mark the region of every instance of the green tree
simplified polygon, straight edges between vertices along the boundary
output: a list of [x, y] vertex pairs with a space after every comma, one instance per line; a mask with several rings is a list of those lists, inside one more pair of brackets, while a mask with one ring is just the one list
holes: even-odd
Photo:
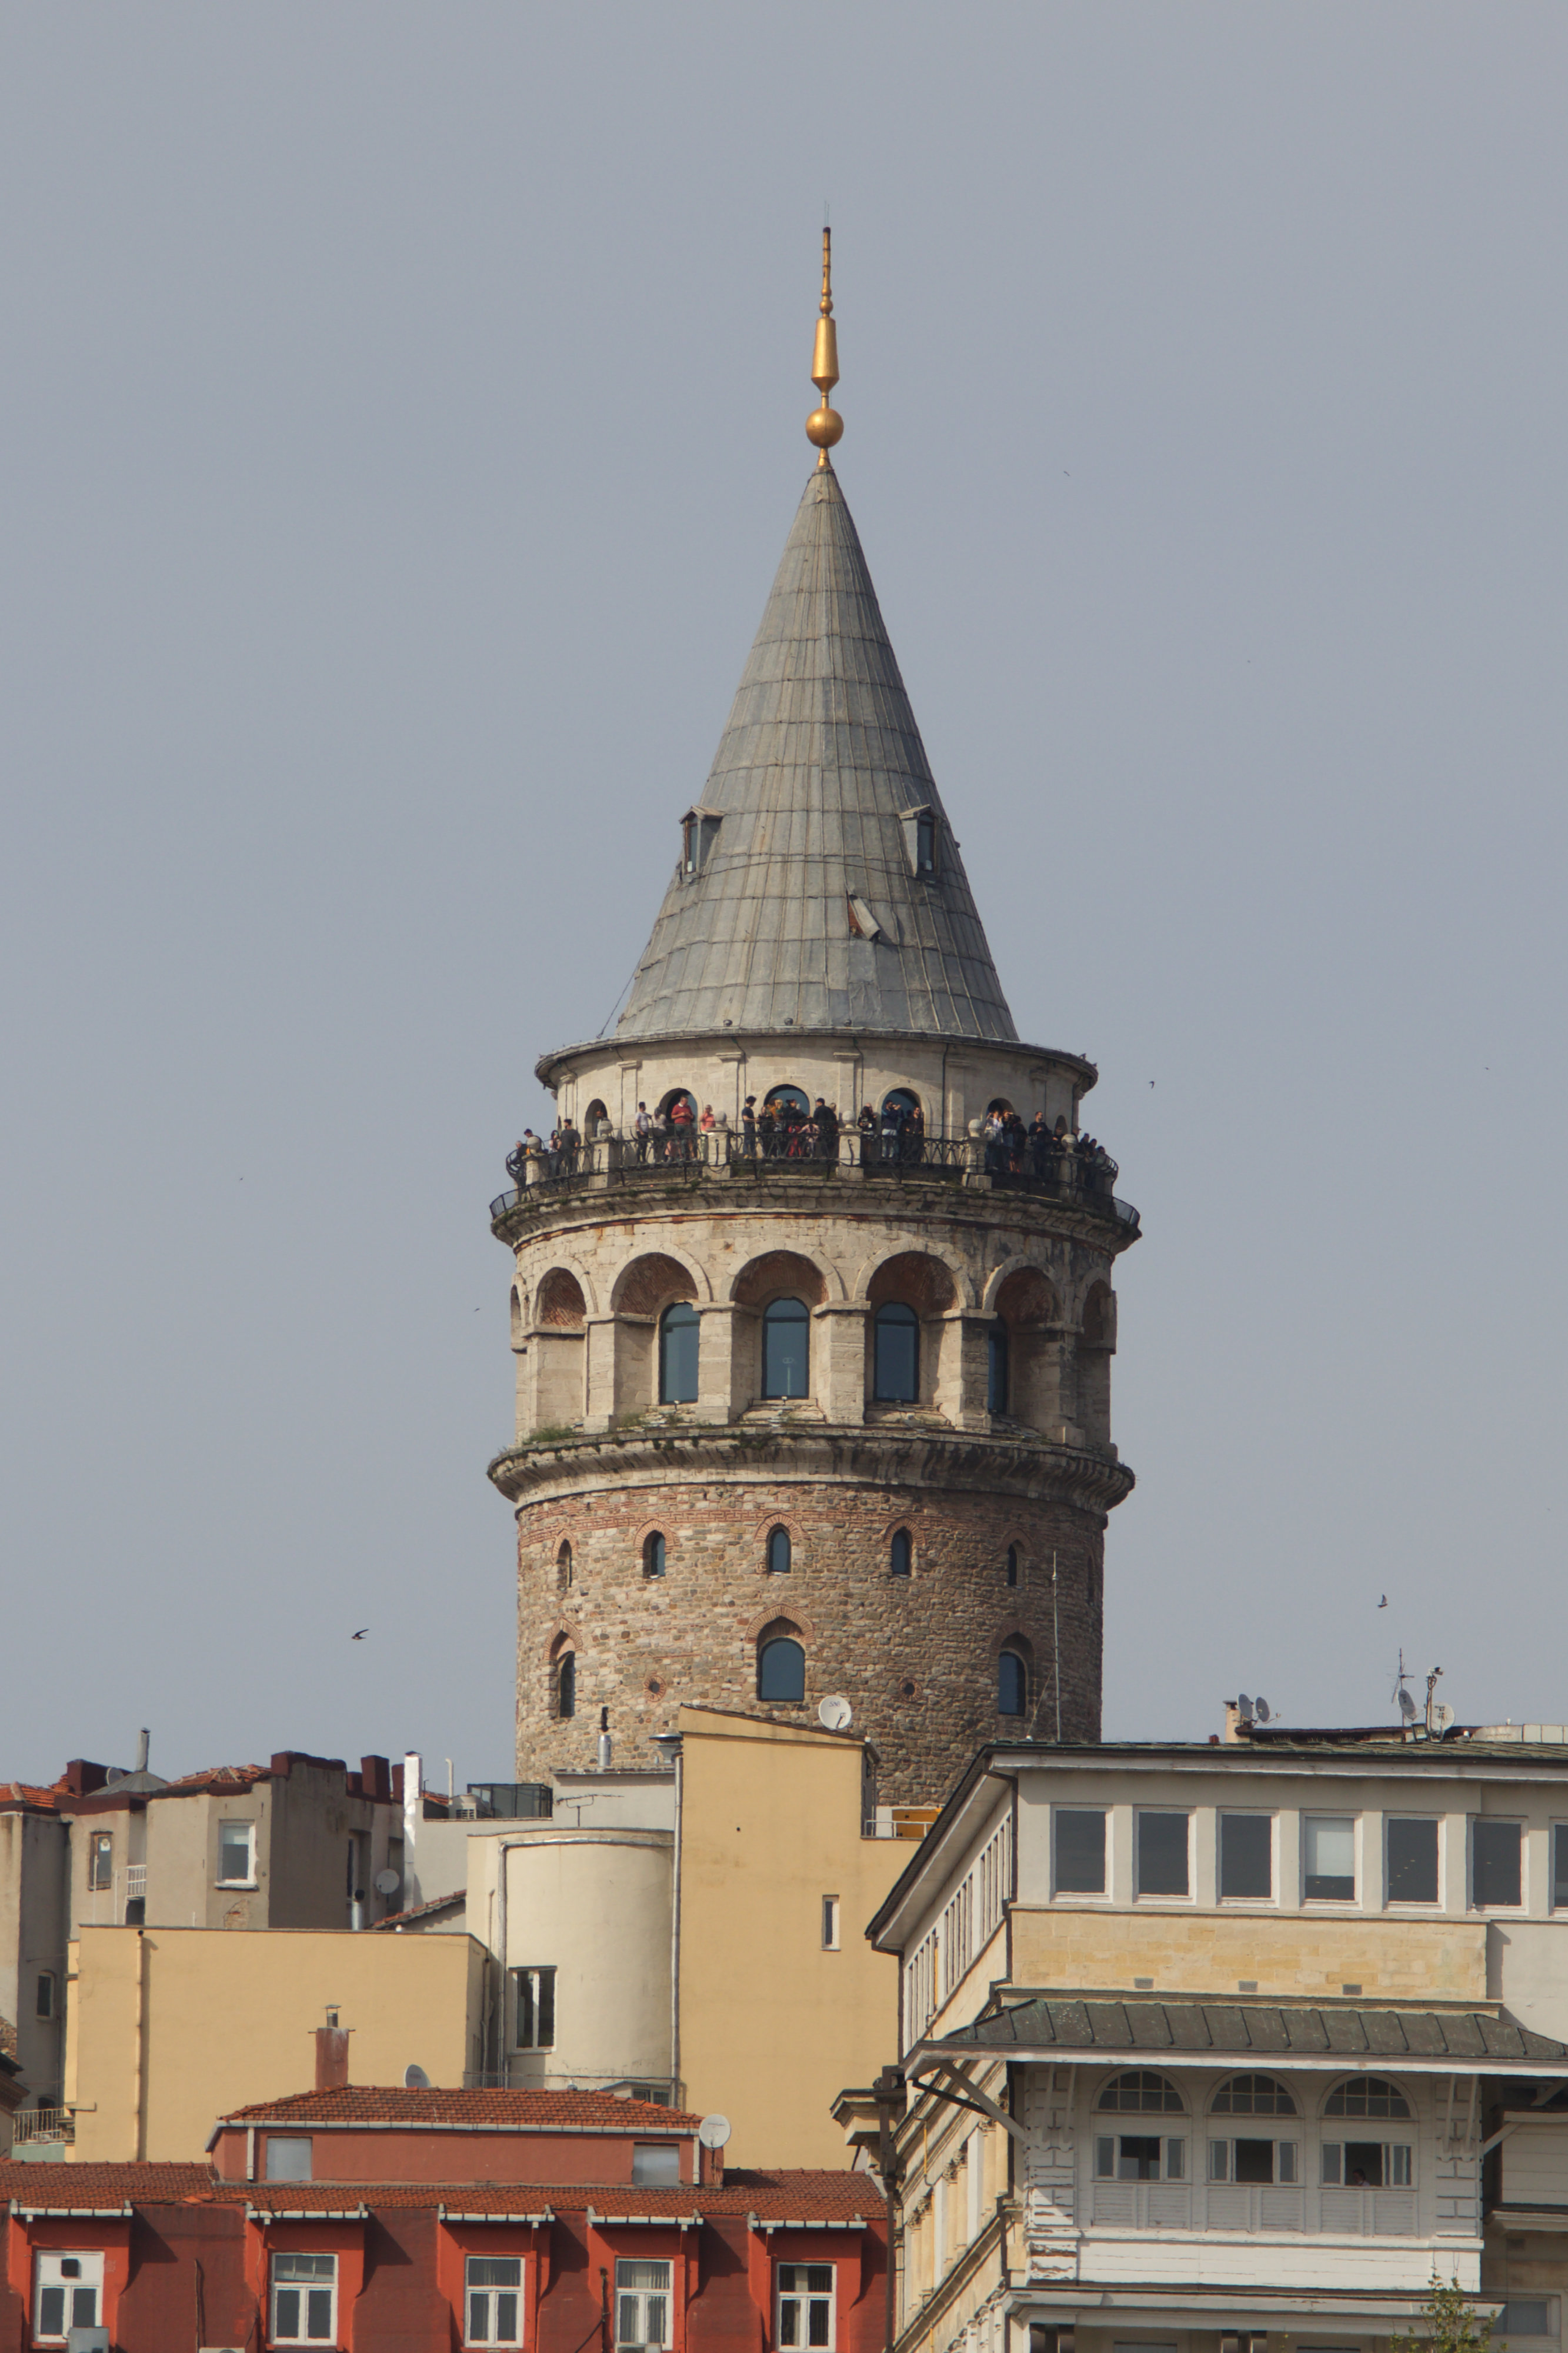
[[1391, 2339], [1391, 2353], [1489, 2353], [1492, 2338], [1493, 2318], [1479, 2318], [1471, 2301], [1454, 2278], [1445, 2284], [1434, 2271], [1418, 2327], [1406, 2334], [1397, 2334]]

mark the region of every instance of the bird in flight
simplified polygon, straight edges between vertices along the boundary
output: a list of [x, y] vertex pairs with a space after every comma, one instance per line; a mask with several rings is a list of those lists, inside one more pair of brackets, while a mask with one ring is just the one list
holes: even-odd
[[368, 1627], [356, 1630], [350, 1639], [356, 1641], [363, 1639], [370, 1630]]
[[1384, 1609], [1388, 1606], [1386, 1592], [1381, 1598], [1377, 1606], [1380, 1609]]

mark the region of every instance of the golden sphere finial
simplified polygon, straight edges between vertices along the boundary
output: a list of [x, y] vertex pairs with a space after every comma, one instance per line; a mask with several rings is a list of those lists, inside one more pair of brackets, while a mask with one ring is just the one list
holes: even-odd
[[838, 442], [844, 429], [842, 417], [829, 406], [828, 396], [838, 380], [837, 332], [831, 293], [831, 231], [826, 226], [823, 234], [823, 285], [816, 336], [811, 380], [818, 388], [822, 404], [806, 420], [807, 438], [820, 450], [819, 466], [827, 467], [827, 450]]

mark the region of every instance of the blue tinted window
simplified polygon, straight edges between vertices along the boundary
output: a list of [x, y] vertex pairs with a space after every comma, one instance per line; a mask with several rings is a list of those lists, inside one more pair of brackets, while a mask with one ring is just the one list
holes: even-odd
[[890, 1549], [889, 1570], [893, 1576], [909, 1577], [911, 1572], [912, 1544], [910, 1533], [904, 1529], [900, 1529], [893, 1535]]
[[1026, 1676], [1024, 1660], [1016, 1652], [1004, 1650], [998, 1661], [998, 1712], [1005, 1715], [1021, 1716], [1026, 1713]]
[[659, 1402], [695, 1402], [698, 1396], [698, 1349], [700, 1320], [692, 1305], [683, 1302], [666, 1309], [659, 1324]]
[[917, 1403], [919, 1396], [919, 1321], [912, 1308], [901, 1303], [891, 1303], [877, 1310], [874, 1330], [874, 1397], [877, 1401]]
[[764, 1399], [805, 1398], [809, 1382], [809, 1313], [799, 1299], [787, 1298], [773, 1302], [765, 1311], [763, 1321], [763, 1370], [762, 1395]]
[[758, 1694], [759, 1700], [785, 1703], [805, 1700], [805, 1653], [801, 1645], [790, 1638], [777, 1638], [763, 1644], [758, 1657]]
[[770, 1532], [767, 1548], [767, 1567], [770, 1573], [787, 1573], [791, 1567], [791, 1543], [787, 1529], [778, 1525]]

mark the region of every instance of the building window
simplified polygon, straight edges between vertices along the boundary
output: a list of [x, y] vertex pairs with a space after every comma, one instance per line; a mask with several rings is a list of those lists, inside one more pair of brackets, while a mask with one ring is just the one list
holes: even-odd
[[1016, 1588], [1019, 1582], [1020, 1567], [1019, 1546], [1011, 1544], [1007, 1548], [1005, 1567], [1005, 1583], [1009, 1588]]
[[653, 1532], [645, 1538], [642, 1549], [642, 1565], [645, 1577], [662, 1577], [666, 1572], [666, 1539], [662, 1533]]
[[88, 1883], [89, 1891], [95, 1892], [111, 1889], [113, 1878], [113, 1843], [111, 1832], [92, 1833], [89, 1846]]
[[1267, 1900], [1272, 1896], [1273, 1820], [1269, 1816], [1221, 1813], [1219, 1820], [1219, 1893], [1222, 1899]]
[[878, 1309], [874, 1320], [874, 1399], [879, 1402], [914, 1403], [919, 1399], [919, 1320], [913, 1309], [902, 1302], [891, 1302]]
[[791, 1567], [792, 1550], [790, 1538], [787, 1529], [781, 1525], [772, 1529], [768, 1536], [766, 1551], [766, 1565], [768, 1572], [776, 1574], [788, 1573]]
[[1185, 2138], [1152, 2135], [1097, 2136], [1095, 2142], [1095, 2178], [1128, 2181], [1186, 2179]]
[[266, 2138], [265, 2161], [265, 2178], [269, 2180], [294, 2181], [310, 2181], [312, 2178], [312, 2142], [310, 2137], [269, 2135]]
[[1019, 1719], [1027, 1713], [1027, 1672], [1026, 1661], [1016, 1649], [1004, 1649], [998, 1658], [997, 1707], [1000, 1715]]
[[36, 2257], [34, 2320], [34, 2337], [37, 2342], [63, 2344], [68, 2329], [99, 2327], [104, 2262], [102, 2253], [56, 2253], [40, 2252]]
[[1132, 2070], [1113, 2076], [1101, 2091], [1097, 2105], [1100, 2111], [1149, 2113], [1184, 2113], [1182, 2099], [1172, 2083], [1162, 2075], [1148, 2070]]
[[563, 1540], [558, 1550], [556, 1566], [558, 1591], [564, 1593], [571, 1589], [574, 1579], [573, 1552], [570, 1543]]
[[1347, 2079], [1331, 2091], [1323, 2109], [1326, 2117], [1387, 2119], [1409, 2119], [1412, 2114], [1407, 2102], [1396, 2084], [1373, 2074]]
[[1234, 2076], [1223, 2084], [1214, 2099], [1211, 2113], [1217, 2115], [1237, 2115], [1297, 2116], [1297, 2104], [1286, 2086], [1273, 2076], [1264, 2073], [1244, 2073]]
[[555, 2042], [555, 1967], [522, 1968], [516, 1971], [516, 2049], [552, 2049]]
[[1391, 1903], [1436, 1904], [1438, 1900], [1438, 1824], [1435, 1819], [1391, 1820], [1386, 1824], [1387, 1896]]
[[987, 1411], [994, 1415], [1005, 1415], [1008, 1412], [1009, 1380], [1008, 1334], [1006, 1324], [998, 1318], [991, 1324], [987, 1338], [987, 1359], [988, 1379]]
[[790, 1638], [781, 1637], [764, 1641], [759, 1650], [757, 1694], [760, 1701], [782, 1704], [805, 1702], [805, 1653], [801, 1643]]
[[1136, 1894], [1186, 1896], [1190, 1891], [1189, 1857], [1191, 1816], [1185, 1812], [1140, 1811], [1137, 1817], [1136, 1845]]
[[763, 1324], [762, 1397], [766, 1400], [806, 1398], [809, 1386], [809, 1311], [802, 1301], [794, 1297], [773, 1301], [763, 1313]]
[[1210, 2140], [1208, 2178], [1212, 2181], [1243, 2184], [1297, 2183], [1300, 2179], [1298, 2142], [1261, 2137]]
[[1058, 1810], [1055, 1815], [1055, 1889], [1058, 1894], [1075, 1893], [1103, 1894], [1106, 1891], [1106, 1815], [1103, 1809]]
[[52, 2020], [56, 2013], [56, 1979], [53, 1972], [42, 1972], [37, 1976], [36, 1989], [36, 2016], [41, 2020]]
[[522, 2265], [521, 2257], [467, 2257], [465, 2277], [467, 2332], [465, 2342], [469, 2347], [514, 2347], [521, 2345], [521, 2305]]
[[632, 2179], [634, 2183], [647, 2186], [678, 2184], [680, 2179], [680, 2152], [679, 2145], [671, 2143], [634, 2142], [632, 2153]]
[[1413, 2179], [1412, 2149], [1409, 2144], [1373, 2142], [1323, 2142], [1321, 2151], [1321, 2182], [1326, 2186], [1365, 2189], [1410, 2188]]
[[1356, 1894], [1355, 1862], [1355, 1824], [1352, 1818], [1306, 1818], [1303, 1822], [1304, 1894], [1310, 1899], [1353, 1901]]
[[1522, 1900], [1522, 1825], [1516, 1821], [1498, 1821], [1477, 1817], [1471, 1824], [1471, 1905], [1476, 1909], [1519, 1907]]
[[1550, 2299], [1510, 2299], [1504, 2303], [1493, 2327], [1500, 2339], [1507, 2340], [1518, 2337], [1549, 2337], [1557, 2334], [1552, 2323]]
[[575, 1709], [575, 1665], [574, 1653], [569, 1650], [561, 1655], [553, 1669], [554, 1698], [554, 1714], [559, 1720], [565, 1720], [574, 1716]]
[[891, 1540], [889, 1560], [889, 1572], [892, 1576], [909, 1577], [912, 1573], [912, 1541], [909, 1530], [900, 1528], [894, 1533]]
[[918, 877], [933, 878], [936, 871], [936, 822], [933, 815], [926, 811], [916, 811], [912, 824], [912, 845], [914, 871]]
[[667, 2261], [617, 2259], [616, 2269], [616, 2341], [622, 2353], [632, 2353], [632, 2349], [669, 2345], [669, 2304], [671, 2264]]
[[336, 2316], [337, 2257], [330, 2253], [275, 2253], [271, 2260], [271, 2341], [276, 2345], [336, 2344]]
[[834, 2345], [834, 2266], [830, 2264], [779, 2264], [777, 2272], [777, 2314], [776, 2342], [780, 2348], [833, 2348]]
[[834, 1894], [822, 1897], [821, 1927], [821, 1941], [823, 1950], [836, 1951], [840, 1949], [840, 1898]]
[[250, 1884], [255, 1878], [255, 1823], [247, 1821], [224, 1821], [219, 1824], [217, 1884]]
[[698, 1397], [699, 1316], [689, 1303], [679, 1302], [665, 1310], [658, 1322], [658, 1399], [660, 1403], [695, 1402]]

